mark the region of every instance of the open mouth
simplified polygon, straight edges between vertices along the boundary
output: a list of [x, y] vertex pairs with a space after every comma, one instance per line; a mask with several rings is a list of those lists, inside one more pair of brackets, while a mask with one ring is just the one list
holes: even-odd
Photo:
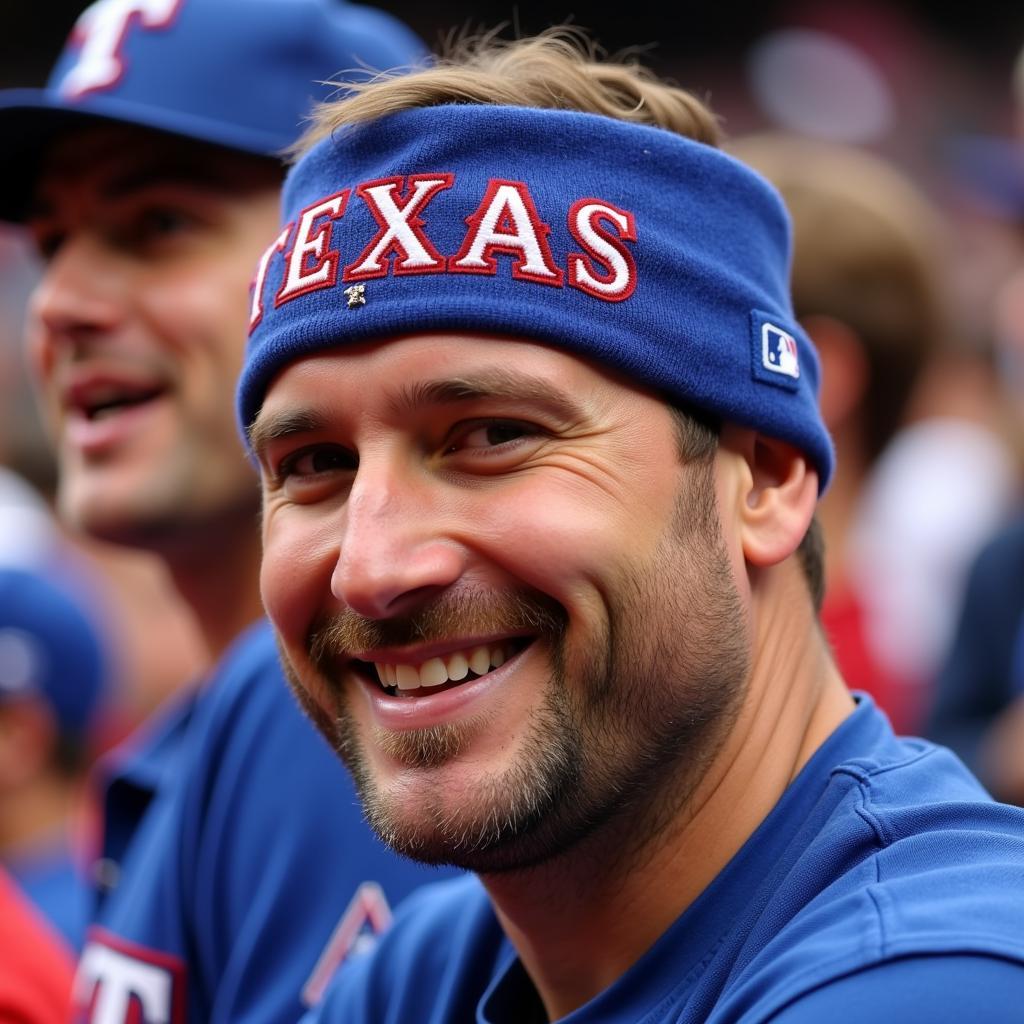
[[165, 393], [166, 389], [158, 385], [136, 385], [124, 383], [118, 384], [109, 383], [101, 385], [76, 389], [71, 393], [69, 405], [89, 421], [97, 421], [114, 416], [128, 409], [135, 408], [157, 399]]
[[356, 668], [369, 678], [376, 680], [387, 695], [411, 697], [434, 693], [478, 679], [497, 669], [532, 643], [533, 637], [516, 637], [455, 651], [417, 663], [353, 661]]

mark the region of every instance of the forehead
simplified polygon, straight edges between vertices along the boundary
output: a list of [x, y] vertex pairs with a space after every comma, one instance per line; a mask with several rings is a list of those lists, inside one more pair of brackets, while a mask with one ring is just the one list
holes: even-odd
[[167, 185], [184, 185], [227, 195], [279, 188], [282, 172], [275, 161], [128, 125], [105, 124], [76, 129], [58, 136], [51, 144], [41, 160], [28, 217], [43, 215], [63, 202], [76, 198], [117, 199], [146, 188]]
[[277, 376], [268, 389], [267, 399], [290, 384], [301, 390], [303, 382], [326, 376], [340, 387], [355, 389], [376, 382], [380, 388], [414, 376], [474, 374], [504, 369], [511, 375], [548, 375], [553, 385], [579, 389], [587, 385], [593, 390], [624, 389], [633, 390], [632, 386], [592, 362], [547, 344], [524, 338], [484, 334], [447, 332], [406, 335], [363, 344], [325, 348], [291, 363]]
[[252, 433], [257, 440], [265, 437], [266, 425], [280, 415], [288, 416], [300, 409], [327, 419], [341, 412], [348, 419], [393, 414], [399, 416], [418, 407], [492, 399], [541, 406], [568, 419], [585, 418], [611, 408], [662, 402], [660, 398], [599, 365], [549, 345], [526, 339], [474, 334], [418, 334], [363, 345], [329, 348], [290, 363], [269, 385]]

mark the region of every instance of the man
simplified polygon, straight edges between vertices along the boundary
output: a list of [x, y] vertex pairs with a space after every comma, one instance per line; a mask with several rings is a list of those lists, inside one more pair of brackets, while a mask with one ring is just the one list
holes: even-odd
[[93, 619], [84, 603], [90, 595], [87, 579], [74, 580], [69, 572], [0, 566], [0, 863], [75, 951], [81, 949], [88, 912], [88, 894], [79, 861], [78, 836], [82, 786], [89, 757], [94, 751], [96, 718], [111, 672], [109, 641], [99, 621]]
[[105, 0], [83, 13], [45, 91], [8, 94], [0, 119], [9, 133], [3, 168], [3, 215], [26, 222], [46, 263], [30, 311], [30, 346], [61, 464], [58, 503], [67, 522], [92, 536], [158, 553], [193, 611], [217, 666], [205, 681], [123, 752], [106, 785], [104, 848], [96, 870], [101, 895], [76, 980], [77, 1010], [94, 1021], [288, 1021], [314, 1002], [336, 964], [388, 922], [390, 904], [427, 876], [420, 868], [389, 857], [365, 828], [343, 772], [299, 713], [279, 675], [272, 635], [258, 620], [259, 491], [234, 431], [230, 397], [241, 360], [252, 263], [276, 223], [282, 150], [293, 141], [312, 102], [335, 88], [318, 84], [333, 75], [408, 64], [421, 54], [419, 42], [395, 20], [373, 9], [324, 0]]
[[832, 470], [832, 451], [816, 407], [817, 363], [787, 299], [788, 226], [778, 195], [751, 170], [714, 149], [715, 121], [695, 99], [627, 67], [594, 63], [558, 36], [483, 47], [402, 80], [379, 82], [325, 111], [283, 194], [284, 226], [260, 261], [237, 407], [263, 476], [263, 594], [297, 693], [353, 771], [370, 819], [392, 846], [430, 863], [453, 863], [479, 873], [410, 901], [374, 954], [348, 964], [318, 1015], [332, 1022], [732, 1021], [1017, 1020], [1024, 989], [1024, 817], [991, 801], [952, 756], [923, 742], [898, 740], [867, 697], [855, 703], [838, 675], [815, 619], [822, 586], [813, 507]]

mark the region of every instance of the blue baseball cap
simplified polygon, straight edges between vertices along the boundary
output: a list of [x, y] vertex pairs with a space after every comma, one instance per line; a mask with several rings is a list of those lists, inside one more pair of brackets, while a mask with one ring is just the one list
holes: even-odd
[[258, 156], [275, 158], [298, 137], [314, 103], [337, 94], [337, 86], [325, 82], [370, 77], [373, 73], [418, 64], [425, 56], [424, 46], [414, 33], [392, 16], [372, 7], [336, 0], [99, 0], [80, 15], [44, 89], [0, 90], [0, 134], [5, 140], [0, 157], [0, 220], [17, 221], [23, 218], [41, 157], [51, 140], [69, 130], [95, 123], [112, 122], [144, 127]]
[[84, 611], [81, 598], [52, 574], [18, 568], [1, 568], [0, 573], [0, 702], [37, 695], [50, 705], [62, 735], [85, 736], [103, 694], [110, 670], [108, 651], [99, 627]]

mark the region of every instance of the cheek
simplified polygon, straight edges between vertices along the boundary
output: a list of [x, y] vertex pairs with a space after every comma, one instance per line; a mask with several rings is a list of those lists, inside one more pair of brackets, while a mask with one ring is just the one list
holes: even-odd
[[265, 511], [263, 533], [264, 543], [260, 580], [263, 603], [273, 624], [292, 654], [303, 648], [305, 636], [313, 619], [333, 602], [331, 591], [331, 577], [337, 556], [337, 548], [331, 542], [326, 530], [304, 520], [301, 514], [295, 510]]
[[248, 277], [236, 269], [206, 263], [177, 275], [167, 275], [139, 290], [145, 303], [143, 312], [155, 329], [186, 357], [198, 356], [222, 365], [232, 378], [241, 370], [247, 333]]
[[647, 531], [632, 512], [619, 501], [592, 490], [583, 495], [572, 485], [558, 488], [524, 487], [498, 501], [481, 501], [474, 512], [471, 543], [487, 559], [509, 575], [559, 602], [569, 611], [582, 602], [588, 604], [598, 599], [620, 567], [639, 556], [648, 543]]
[[55, 364], [55, 349], [45, 330], [30, 310], [27, 316], [26, 329], [26, 362], [36, 387], [45, 400], [49, 401], [55, 397], [51, 394]]

